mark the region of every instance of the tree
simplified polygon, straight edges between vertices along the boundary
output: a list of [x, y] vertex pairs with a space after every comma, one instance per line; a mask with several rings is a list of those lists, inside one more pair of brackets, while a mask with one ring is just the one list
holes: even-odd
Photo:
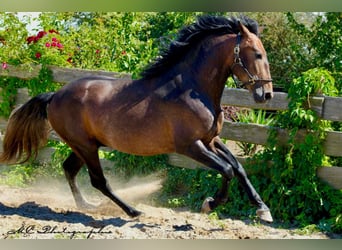
[[[295, 43], [293, 47], [301, 58], [302, 58], [301, 63], [306, 70], [317, 67], [324, 68], [332, 74], [336, 81], [336, 86], [340, 93], [342, 92], [342, 37], [342, 13], [328, 12], [330, 13], [319, 14], [310, 27], [305, 25], [295, 18], [295, 13], [287, 13], [287, 17], [289, 25], [296, 34], [301, 38], [304, 43]], [[305, 71], [301, 70], [300, 73]]]

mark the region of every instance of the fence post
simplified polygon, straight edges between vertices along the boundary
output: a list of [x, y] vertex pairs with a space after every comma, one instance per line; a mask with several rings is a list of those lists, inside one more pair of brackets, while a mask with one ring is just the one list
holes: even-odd
[[28, 91], [28, 88], [20, 88], [18, 89], [17, 90], [17, 94], [15, 103], [15, 107], [19, 107], [21, 105], [27, 102], [30, 98]]

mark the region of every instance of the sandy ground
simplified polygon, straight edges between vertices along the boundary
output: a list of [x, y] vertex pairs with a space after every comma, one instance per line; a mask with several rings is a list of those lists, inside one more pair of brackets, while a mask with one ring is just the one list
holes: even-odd
[[161, 180], [155, 177], [137, 179], [119, 189], [115, 189], [117, 194], [124, 200], [130, 203], [143, 213], [139, 218], [130, 218], [123, 211], [101, 194], [96, 191], [86, 193], [87, 199], [99, 207], [92, 211], [82, 211], [76, 208], [71, 194], [66, 183], [61, 183], [54, 180], [45, 180], [45, 184], [39, 183], [31, 187], [23, 188], [16, 188], [5, 186], [0, 186], [0, 239], [22, 238], [33, 239], [83, 239], [87, 238], [98, 239], [228, 239], [319, 239], [340, 238], [340, 234], [332, 236], [321, 233], [302, 234], [297, 230], [282, 229], [275, 225], [256, 222], [231, 219], [211, 219], [208, 215], [194, 212], [187, 209], [173, 209], [154, 206], [151, 197], [161, 188]]

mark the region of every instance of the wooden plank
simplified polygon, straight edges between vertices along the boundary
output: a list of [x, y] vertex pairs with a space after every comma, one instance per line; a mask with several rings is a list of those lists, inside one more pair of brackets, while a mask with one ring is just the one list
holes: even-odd
[[[268, 126], [256, 124], [248, 123], [238, 123], [227, 121], [225, 121], [220, 136], [223, 138], [231, 140], [252, 143], [262, 145], [266, 145], [267, 141], [268, 135], [271, 129], [276, 129], [278, 134], [278, 138], [280, 145], [285, 145], [289, 138], [288, 132], [286, 130], [277, 128], [272, 128]], [[331, 131], [327, 131], [327, 135], [323, 146], [325, 154], [331, 156], [342, 156], [342, 150], [341, 152], [342, 142], [342, 132]], [[296, 141], [303, 141], [306, 134], [306, 130], [301, 130], [297, 132]]]
[[0, 68], [0, 76], [4, 76], [15, 77], [22, 79], [30, 79], [38, 76], [41, 69], [41, 65], [25, 64], [16, 66], [11, 65], [7, 65], [7, 67], [6, 69]]
[[[54, 66], [47, 66], [52, 71], [53, 81], [65, 84], [77, 79], [88, 76], [106, 76], [116, 78], [131, 78], [130, 74], [121, 73], [113, 72], [98, 70], [90, 70], [70, 68]], [[16, 77], [22, 79], [30, 79], [34, 78], [38, 76], [41, 69], [41, 65], [35, 65], [19, 65], [18, 66], [8, 65], [7, 69], [0, 68], [0, 76], [7, 76]]]
[[311, 109], [316, 112], [319, 117], [323, 117], [324, 113], [324, 106], [323, 106], [325, 101], [325, 97], [321, 96], [313, 96], [309, 98], [309, 104], [310, 109]]
[[173, 153], [172, 154], [168, 154], [168, 163], [174, 166], [186, 168], [191, 169], [195, 169], [199, 168], [208, 169], [202, 164], [185, 156], [179, 154]]
[[264, 145], [266, 145], [267, 140], [270, 129], [269, 127], [262, 125], [255, 124], [249, 123], [241, 123], [235, 122], [225, 121], [220, 135], [222, 139], [223, 138], [235, 141], [239, 141], [257, 144]]
[[31, 97], [29, 96], [29, 92], [28, 88], [18, 88], [17, 90], [17, 94], [15, 104], [16, 108], [17, 107], [27, 102]]
[[289, 96], [285, 93], [279, 92], [274, 92], [274, 97], [269, 101], [265, 103], [255, 103], [251, 93], [249, 93], [249, 91], [242, 89], [226, 88], [223, 93], [221, 101], [221, 104], [229, 106], [233, 106], [246, 107], [254, 109], [277, 110], [286, 110], [288, 107], [288, 103], [287, 96]]
[[332, 97], [326, 96], [324, 101], [323, 112], [323, 119], [327, 120], [336, 121], [342, 121], [342, 114], [341, 110], [342, 106], [342, 98], [340, 97]]
[[79, 79], [88, 76], [104, 76], [116, 78], [126, 78], [131, 79], [131, 75], [122, 73], [111, 72], [98, 70], [86, 70], [82, 69], [68, 68], [53, 66], [48, 66], [48, 67], [52, 72], [53, 79], [55, 82], [64, 83], [68, 83], [77, 79]]
[[[232, 106], [245, 107], [253, 109], [258, 109], [280, 111], [287, 110], [289, 101], [287, 93], [279, 92], [274, 92], [274, 97], [266, 103], [256, 103], [253, 98], [252, 94], [248, 91], [243, 89], [225, 88], [221, 101], [222, 105]], [[329, 112], [333, 113], [338, 119], [342, 120], [342, 115], [338, 115], [336, 116], [335, 107], [342, 104], [342, 98], [338, 98], [333, 102], [330, 98], [326, 104], [325, 101], [327, 97], [318, 96], [314, 96], [309, 98], [310, 108], [316, 112], [320, 117], [324, 116], [324, 120], [325, 119], [329, 120], [330, 115], [325, 115], [324, 113], [327, 106], [329, 108]], [[330, 105], [334, 105], [331, 109]]]
[[317, 169], [317, 176], [321, 179], [326, 182], [331, 186], [336, 189], [342, 189], [342, 167], [322, 167]]
[[[191, 169], [195, 169], [200, 168], [205, 169], [209, 169], [209, 168], [202, 164], [190, 158], [180, 154], [174, 153], [170, 153], [172, 154], [168, 154], [168, 163], [174, 166], [186, 168]], [[236, 157], [237, 160], [242, 164], [244, 164], [246, 160], [246, 158], [242, 157]]]
[[342, 156], [342, 132], [332, 131], [328, 131], [323, 145], [325, 154], [331, 156]]
[[[317, 176], [322, 180], [332, 187], [336, 189], [342, 189], [342, 167], [320, 167], [317, 171]], [[169, 159], [169, 164], [170, 164], [174, 166], [186, 168], [191, 169], [198, 169], [196, 168], [209, 169], [202, 164], [182, 155], [176, 154], [170, 154], [168, 155]], [[246, 158], [238, 157], [237, 158], [242, 165], [245, 163]], [[255, 174], [250, 169], [245, 167], [246, 172], [250, 175]]]
[[3, 117], [0, 117], [0, 142], [1, 140], [1, 133], [4, 132], [7, 126], [7, 119]]

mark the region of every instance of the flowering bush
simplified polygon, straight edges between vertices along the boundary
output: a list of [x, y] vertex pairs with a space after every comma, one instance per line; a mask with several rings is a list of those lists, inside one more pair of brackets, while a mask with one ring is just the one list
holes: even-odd
[[22, 65], [29, 71], [32, 63], [43, 65], [41, 73], [37, 79], [24, 80], [8, 77], [0, 77], [0, 96], [2, 100], [0, 104], [0, 116], [8, 116], [13, 108], [17, 88], [27, 87], [32, 95], [52, 90], [56, 84], [51, 82], [46, 71], [46, 65], [62, 66], [89, 69], [98, 69], [116, 72], [130, 73], [137, 78], [142, 69], [156, 57], [159, 49], [166, 42], [159, 37], [169, 37], [171, 33], [175, 33], [188, 20], [193, 21], [195, 13], [82, 13], [41, 13], [38, 19], [40, 23], [39, 30], [35, 31], [33, 35], [28, 33], [26, 23], [33, 21], [28, 17], [22, 22], [15, 13], [8, 13], [0, 12], [0, 56], [1, 70], [6, 71], [10, 65]]
[[67, 65], [70, 61], [70, 53], [64, 46], [62, 42], [63, 39], [59, 32], [53, 29], [46, 31], [43, 30], [38, 32], [37, 35], [27, 37], [26, 41], [29, 48], [30, 58], [34, 61], [38, 63], [44, 64], [59, 65], [63, 66]]
[[8, 64], [5, 62], [3, 62], [2, 65], [2, 69], [7, 69], [8, 68]]

